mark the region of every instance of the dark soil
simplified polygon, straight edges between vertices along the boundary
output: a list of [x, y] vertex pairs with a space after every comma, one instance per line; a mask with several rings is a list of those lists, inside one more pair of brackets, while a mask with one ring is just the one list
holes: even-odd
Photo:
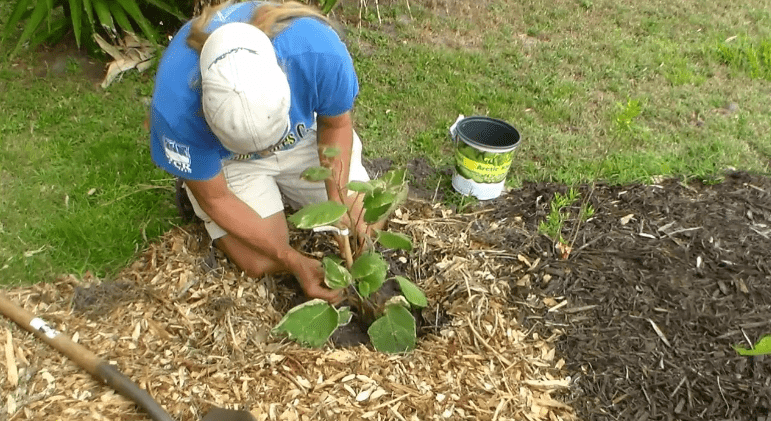
[[[521, 323], [547, 336], [558, 331], [562, 336], [557, 349], [574, 383], [567, 399], [585, 420], [767, 420], [771, 406], [771, 367], [768, 357], [739, 357], [732, 348], [735, 343], [747, 347], [771, 331], [771, 178], [733, 172], [721, 184], [686, 183], [672, 179], [657, 185], [581, 186], [581, 198], [588, 197], [596, 213], [575, 232], [575, 219], [562, 230], [567, 242], [575, 234], [572, 254], [564, 260], [548, 237], [538, 234], [538, 223], [545, 218], [555, 192], [566, 193], [566, 187], [532, 182], [496, 200], [491, 220], [519, 216], [525, 220], [533, 235], [494, 239], [503, 248], [542, 258], [529, 289], [519, 286], [510, 302], [521, 309]], [[568, 302], [560, 309], [549, 311], [549, 304]], [[546, 305], [543, 297], [557, 297]]]
[[[579, 186], [579, 202], [565, 211], [570, 214], [561, 234], [567, 243], [573, 242], [570, 253], [556, 247], [553, 240], [539, 232], [539, 223], [546, 220], [555, 193], [567, 194], [567, 186], [528, 182], [521, 188], [508, 191], [493, 201], [478, 204], [473, 210], [495, 208], [493, 212], [479, 212], [478, 234], [491, 248], [541, 259], [528, 281], [512, 284], [511, 304], [520, 310], [520, 323], [545, 337], [558, 333], [558, 357], [566, 361], [565, 369], [573, 381], [571, 389], [562, 397], [585, 420], [771, 420], [771, 357], [740, 357], [731, 346], [749, 347], [765, 334], [771, 333], [771, 177], [738, 172], [727, 174], [719, 184], [671, 179], [655, 185], [610, 186], [605, 184]], [[504, 235], [489, 235], [483, 226], [522, 217], [526, 230], [512, 230]], [[581, 200], [590, 203], [595, 212], [587, 221], [577, 224]]]
[[30, 66], [35, 76], [45, 78], [62, 78], [72, 74], [76, 74], [84, 78], [91, 83], [94, 88], [98, 87], [105, 75], [107, 63], [98, 58], [91, 57], [82, 49], [77, 49], [74, 38], [69, 33], [63, 41], [51, 46], [41, 45], [36, 50], [36, 62]]

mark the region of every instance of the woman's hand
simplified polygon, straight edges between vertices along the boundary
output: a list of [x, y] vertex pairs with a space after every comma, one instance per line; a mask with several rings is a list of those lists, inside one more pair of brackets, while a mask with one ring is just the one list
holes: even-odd
[[324, 271], [321, 262], [315, 259], [300, 255], [300, 257], [289, 262], [287, 262], [291, 272], [295, 275], [304, 293], [311, 298], [319, 298], [327, 301], [331, 304], [336, 304], [342, 300], [342, 293], [338, 290], [332, 290], [326, 287], [324, 283]]

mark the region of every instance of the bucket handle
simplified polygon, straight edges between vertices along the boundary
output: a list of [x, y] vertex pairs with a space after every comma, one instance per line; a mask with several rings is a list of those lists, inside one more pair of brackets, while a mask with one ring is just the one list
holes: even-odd
[[450, 126], [449, 131], [449, 135], [453, 143], [457, 143], [458, 136], [457, 135], [457, 126], [461, 120], [462, 120], [466, 117], [462, 114], [459, 114], [459, 115], [455, 122]]

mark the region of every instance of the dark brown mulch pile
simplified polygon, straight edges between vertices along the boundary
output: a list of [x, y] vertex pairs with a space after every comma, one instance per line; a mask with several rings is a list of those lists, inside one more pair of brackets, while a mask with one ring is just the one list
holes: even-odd
[[[545, 219], [555, 192], [566, 193], [566, 187], [533, 183], [512, 191], [490, 204], [498, 209], [488, 216], [492, 222], [521, 216], [532, 235], [513, 230], [506, 238], [489, 239], [503, 248], [542, 257], [528, 285], [520, 282], [510, 302], [522, 310], [522, 323], [546, 336], [558, 330], [564, 334], [557, 348], [574, 383], [565, 399], [587, 420], [768, 420], [771, 406], [771, 369], [768, 357], [739, 357], [732, 348], [733, 343], [747, 347], [771, 330], [771, 178], [743, 173], [732, 173], [720, 184], [708, 185], [670, 180], [654, 185], [580, 187], [581, 198], [589, 197], [596, 214], [580, 226], [569, 259], [562, 259], [549, 238], [538, 233], [538, 224]], [[575, 220], [566, 224], [563, 235], [570, 240]]]

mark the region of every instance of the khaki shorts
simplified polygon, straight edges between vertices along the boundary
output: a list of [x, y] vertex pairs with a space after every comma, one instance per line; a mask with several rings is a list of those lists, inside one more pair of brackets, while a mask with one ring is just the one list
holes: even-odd
[[[309, 182], [300, 178], [300, 174], [307, 168], [320, 165], [317, 145], [314, 131], [310, 131], [304, 140], [291, 150], [278, 152], [273, 156], [256, 160], [238, 161], [223, 161], [223, 173], [229, 188], [236, 196], [252, 208], [264, 219], [284, 209], [283, 196], [291, 207], [298, 209], [308, 204], [326, 201], [328, 197], [324, 182]], [[361, 162], [362, 142], [354, 131], [349, 177], [349, 181], [370, 181], [369, 177]], [[186, 189], [197, 216], [202, 219], [212, 241], [224, 236], [228, 233], [215, 223], [201, 208], [192, 193]]]

